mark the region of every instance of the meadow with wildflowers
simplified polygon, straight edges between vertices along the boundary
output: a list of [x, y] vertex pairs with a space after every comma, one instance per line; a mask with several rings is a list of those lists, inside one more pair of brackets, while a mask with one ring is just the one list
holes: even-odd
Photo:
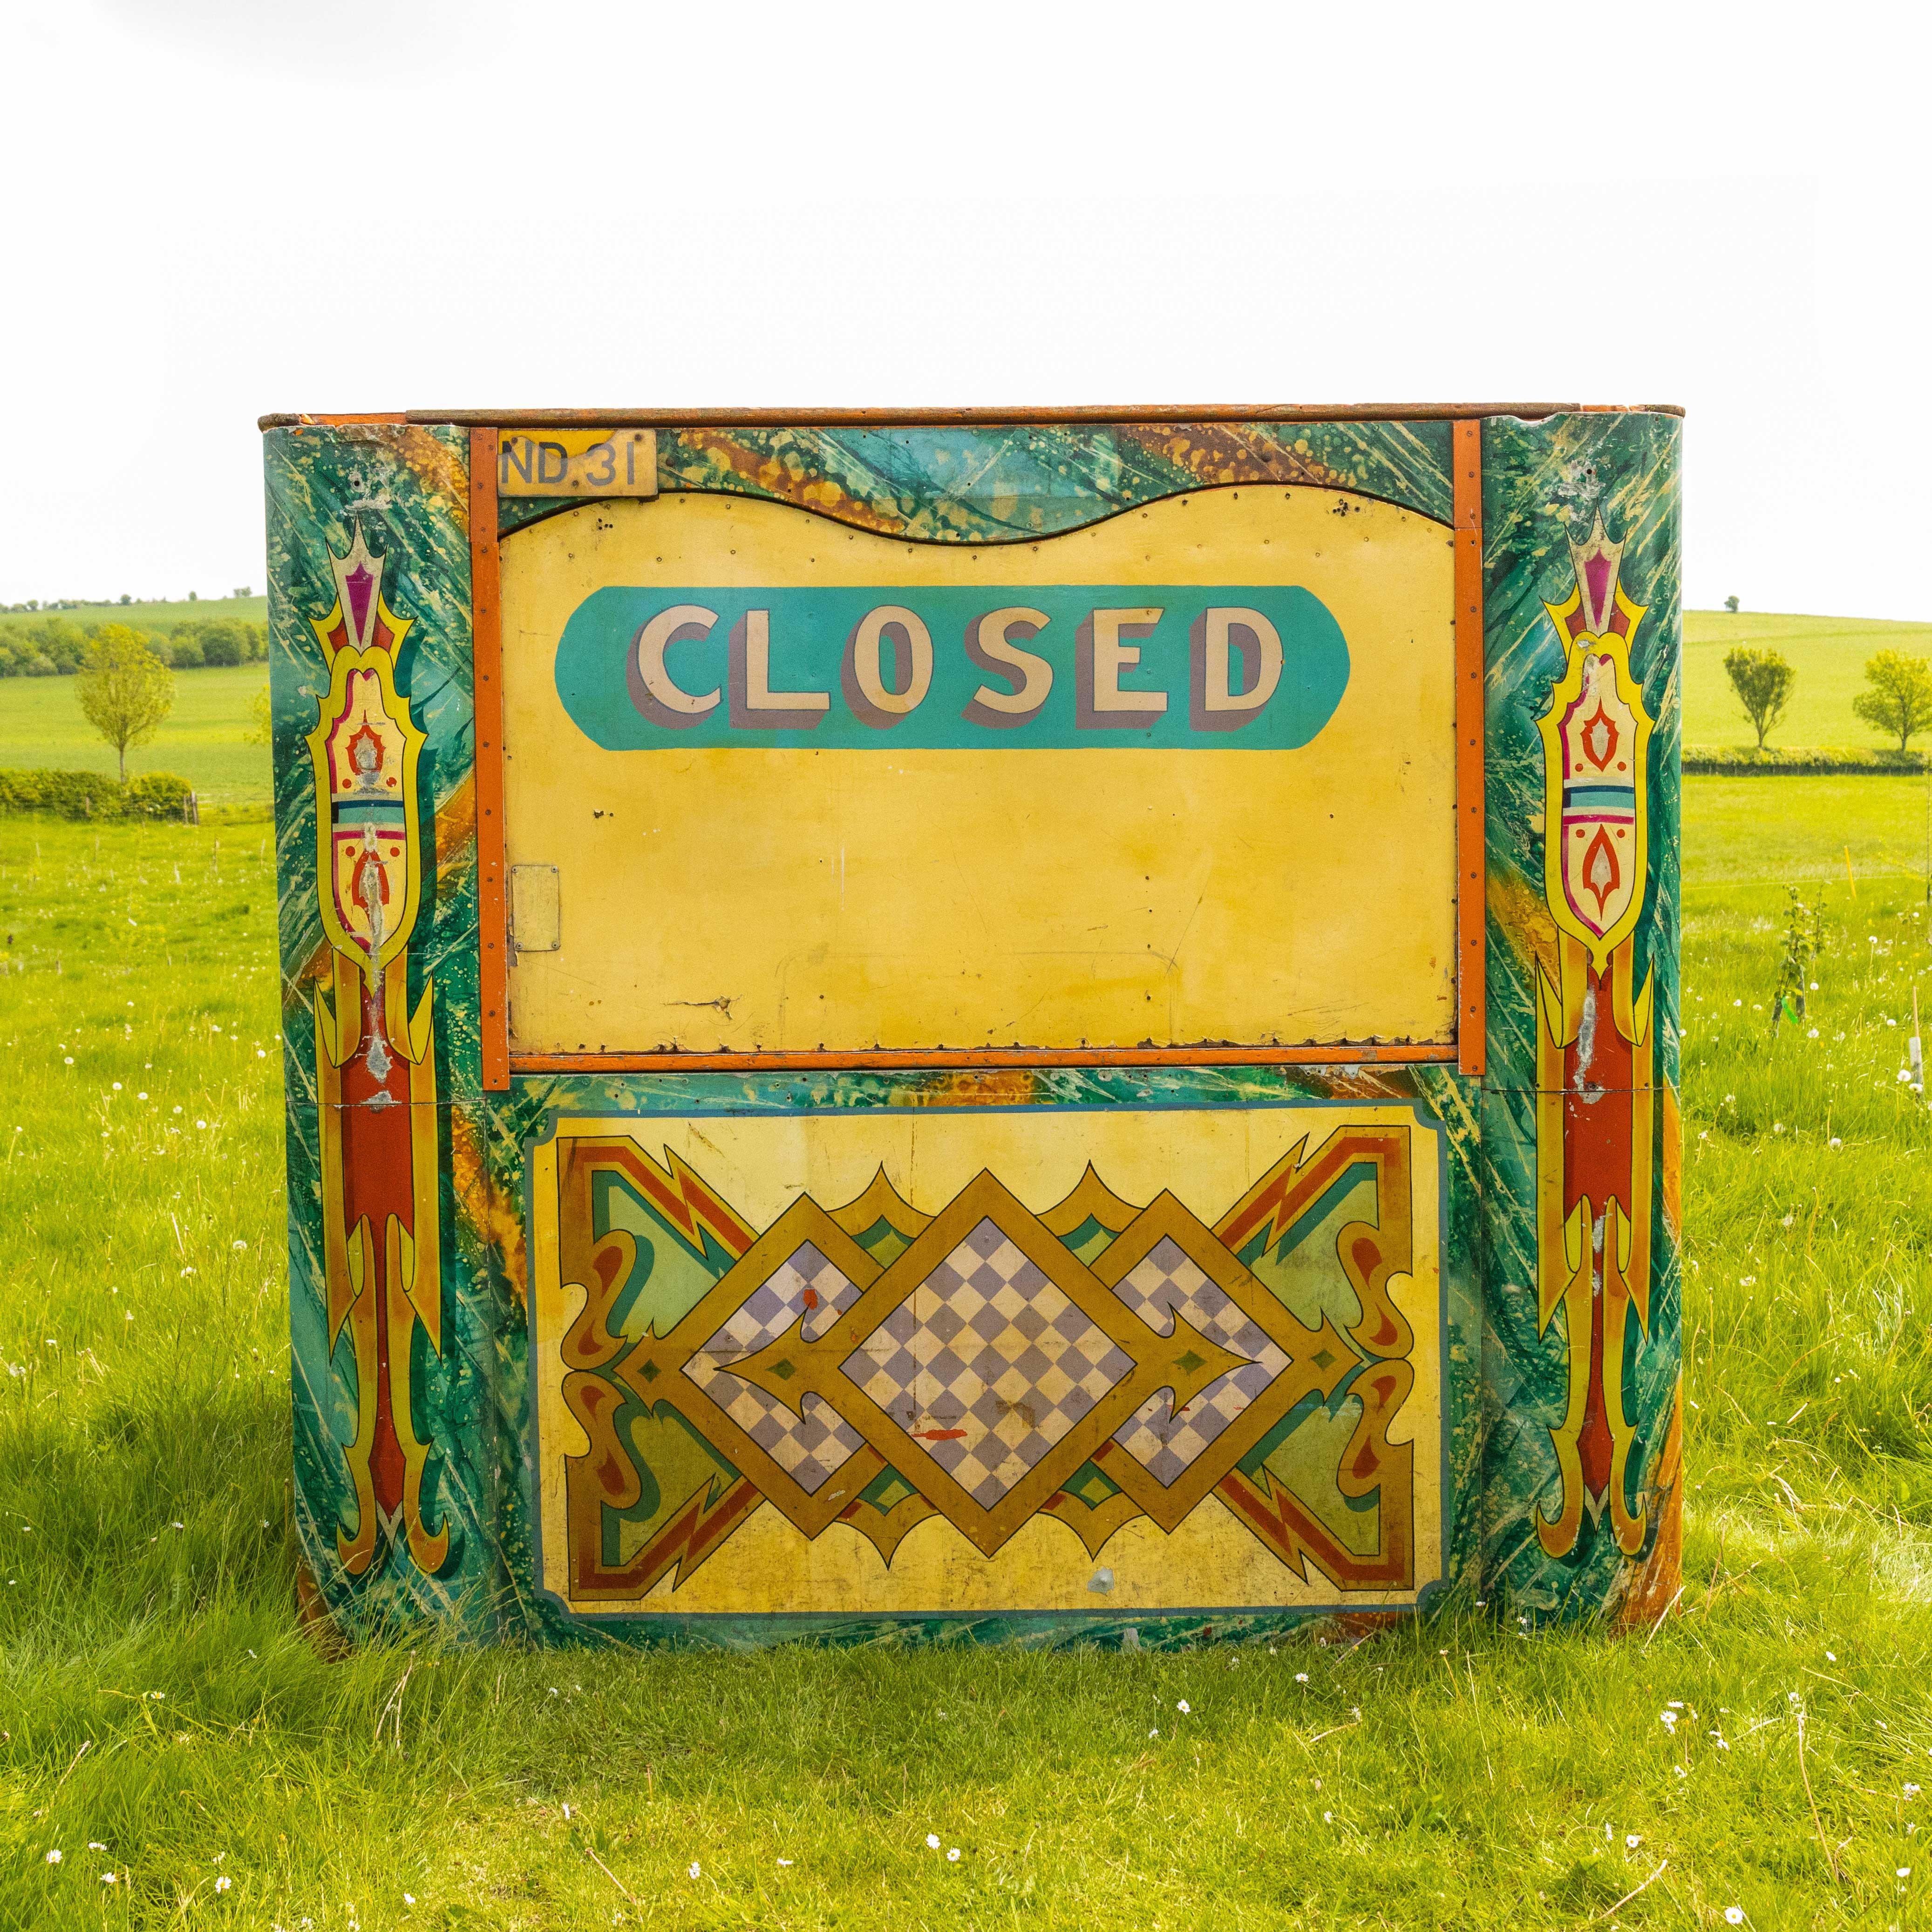
[[[1931, 1024], [1922, 780], [1693, 779], [1685, 784], [1684, 1076], [1688, 1500], [1684, 1593], [1654, 1629], [1531, 1632], [1466, 1595], [1426, 1618], [1353, 1646], [1333, 1632], [1170, 1655], [787, 1649], [758, 1658], [454, 1651], [428, 1640], [325, 1660], [297, 1629], [286, 1515], [289, 1422], [272, 837], [266, 820], [196, 827], [0, 818], [0, 1919], [17, 1927], [545, 1928], [1205, 1927], [1918, 1924], [1926, 1918], [1932, 1773], [1932, 1115], [1904, 1071], [1917, 988]], [[1822, 916], [1804, 1020], [1771, 1029], [1793, 883]]]

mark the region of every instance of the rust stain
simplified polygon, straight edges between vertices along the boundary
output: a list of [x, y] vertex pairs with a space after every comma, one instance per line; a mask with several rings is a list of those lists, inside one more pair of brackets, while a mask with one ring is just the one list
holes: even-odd
[[1339, 488], [1354, 488], [1356, 478], [1336, 470], [1305, 452], [1263, 432], [1238, 425], [1192, 424], [1124, 427], [1120, 440], [1184, 470], [1205, 484], [1266, 482]]
[[1031, 1069], [952, 1070], [941, 1071], [894, 1096], [894, 1103], [915, 1106], [1007, 1106], [1032, 1105], [1037, 1096], [1037, 1077]]
[[1488, 871], [1486, 897], [1488, 908], [1510, 945], [1532, 988], [1536, 981], [1530, 967], [1540, 962], [1552, 984], [1561, 984], [1556, 924], [1544, 896], [1520, 875], [1502, 866], [1492, 866]]
[[[800, 462], [784, 460], [769, 448], [751, 447], [718, 430], [690, 430], [680, 433], [678, 443], [719, 475], [735, 478], [776, 500], [820, 513], [849, 525], [886, 535], [902, 535], [908, 526], [905, 517], [880, 509], [864, 499], [849, 494], [837, 482]], [[683, 480], [688, 488], [694, 481], [687, 472]]]
[[476, 836], [476, 817], [475, 774], [473, 767], [437, 810], [434, 824], [435, 860], [440, 885], [450, 871], [472, 857]]
[[495, 1249], [520, 1308], [527, 1304], [527, 1264], [521, 1218], [514, 1202], [492, 1184], [474, 1115], [460, 1107], [449, 1110], [452, 1187], [459, 1211], [484, 1244]]
[[1676, 1385], [1668, 1433], [1658, 1461], [1652, 1486], [1652, 1506], [1658, 1514], [1658, 1529], [1648, 1557], [1628, 1572], [1628, 1581], [1616, 1612], [1616, 1622], [1626, 1629], [1654, 1624], [1664, 1615], [1681, 1588], [1682, 1532], [1682, 1461], [1683, 1391], [1681, 1372]]
[[1679, 1102], [1676, 1089], [1665, 1082], [1659, 1088], [1662, 1105], [1662, 1142], [1660, 1168], [1661, 1198], [1665, 1220], [1673, 1242], [1682, 1240], [1682, 1126]]
[[338, 426], [333, 433], [340, 441], [380, 445], [419, 478], [427, 492], [440, 500], [451, 518], [467, 526], [469, 478], [466, 458], [424, 426], [395, 423], [362, 423]]

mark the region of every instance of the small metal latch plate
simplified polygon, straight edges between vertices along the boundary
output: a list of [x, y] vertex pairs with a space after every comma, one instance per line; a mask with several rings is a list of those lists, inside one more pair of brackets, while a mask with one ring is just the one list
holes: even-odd
[[518, 865], [510, 866], [512, 944], [517, 952], [556, 952], [560, 946], [560, 892], [559, 868], [553, 865]]

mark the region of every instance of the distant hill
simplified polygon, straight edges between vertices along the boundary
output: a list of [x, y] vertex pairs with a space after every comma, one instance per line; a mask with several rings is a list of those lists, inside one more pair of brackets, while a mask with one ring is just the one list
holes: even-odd
[[1686, 748], [1702, 750], [1752, 747], [1756, 740], [1723, 670], [1723, 657], [1736, 645], [1773, 649], [1784, 655], [1798, 674], [1793, 696], [1785, 719], [1769, 734], [1769, 745], [1786, 748], [1878, 748], [1886, 741], [1852, 714], [1852, 699], [1863, 687], [1866, 660], [1883, 649], [1932, 658], [1932, 624], [1759, 613], [1687, 610], [1684, 613], [1683, 742]]
[[58, 609], [50, 608], [36, 611], [0, 610], [0, 627], [16, 627], [38, 623], [52, 616], [61, 616], [83, 628], [107, 622], [124, 622], [152, 634], [168, 631], [182, 622], [231, 618], [266, 624], [266, 596], [260, 595], [242, 598], [220, 598], [77, 604]]

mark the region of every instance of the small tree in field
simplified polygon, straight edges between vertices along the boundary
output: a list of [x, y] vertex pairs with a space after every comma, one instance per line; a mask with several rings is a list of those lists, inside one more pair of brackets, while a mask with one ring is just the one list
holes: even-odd
[[126, 750], [148, 742], [172, 708], [173, 672], [152, 650], [146, 637], [125, 626], [114, 624], [103, 627], [89, 641], [77, 676], [77, 693], [84, 714], [104, 738], [116, 748], [122, 782], [124, 784]]
[[1725, 608], [1727, 611], [1734, 614], [1738, 611], [1740, 606], [1740, 600], [1737, 595], [1732, 594], [1725, 598]]
[[1869, 688], [1854, 698], [1855, 715], [1873, 728], [1898, 736], [1900, 752], [1906, 751], [1911, 736], [1932, 724], [1932, 669], [1926, 658], [1888, 650], [1878, 652], [1864, 667]]
[[1781, 655], [1774, 651], [1738, 646], [1731, 650], [1724, 658], [1724, 668], [1744, 712], [1756, 732], [1757, 748], [1762, 749], [1769, 730], [1781, 720], [1796, 682], [1795, 670]]

